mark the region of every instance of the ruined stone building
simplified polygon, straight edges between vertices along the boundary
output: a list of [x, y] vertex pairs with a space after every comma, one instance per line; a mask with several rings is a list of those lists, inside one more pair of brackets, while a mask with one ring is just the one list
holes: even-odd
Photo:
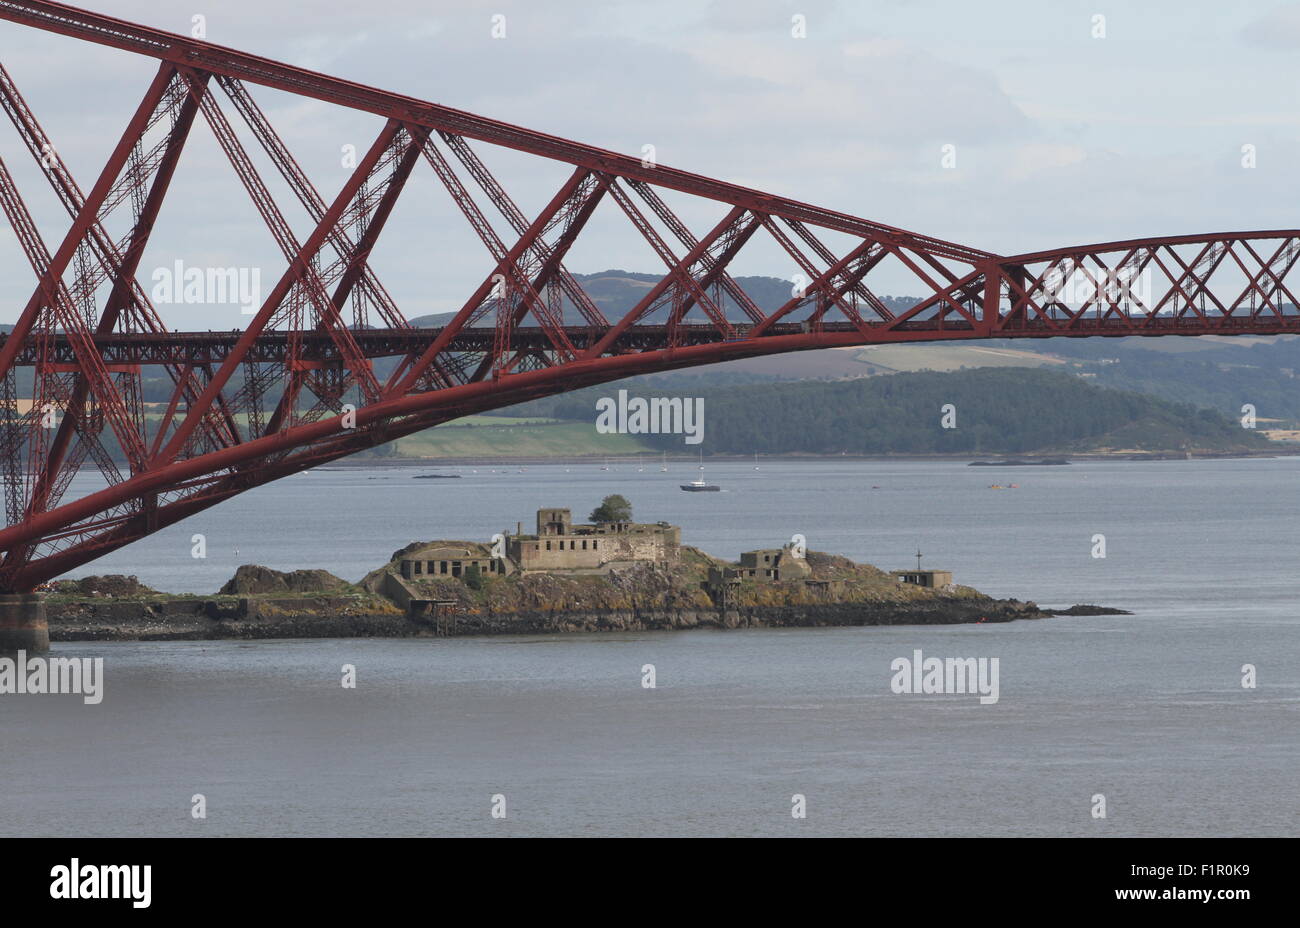
[[759, 549], [741, 553], [738, 567], [710, 568], [709, 584], [746, 579], [778, 582], [782, 580], [803, 579], [811, 577], [811, 569], [805, 558], [795, 556], [791, 548]]
[[456, 545], [436, 544], [415, 550], [402, 557], [399, 563], [399, 572], [404, 579], [413, 580], [461, 578], [471, 566], [477, 567], [483, 575], [504, 575], [513, 572], [513, 566], [505, 559], [491, 556], [491, 546], [475, 543], [465, 543]]
[[915, 585], [930, 589], [949, 591], [955, 588], [952, 572], [945, 570], [917, 570], [902, 570], [890, 572], [899, 582]]
[[537, 511], [535, 535], [518, 534], [507, 538], [507, 555], [519, 570], [595, 570], [618, 562], [666, 562], [676, 557], [680, 546], [680, 528], [667, 523], [601, 522], [590, 524], [573, 524], [570, 509], [543, 509]]
[[517, 572], [566, 570], [597, 571], [616, 564], [636, 562], [666, 562], [676, 557], [680, 544], [680, 528], [666, 523], [602, 522], [591, 524], [574, 524], [569, 509], [542, 509], [537, 512], [536, 535], [515, 534], [506, 536], [500, 545], [472, 543], [437, 543], [409, 552], [400, 559], [398, 569], [403, 580], [462, 578], [471, 567], [477, 567], [484, 576], [506, 576]]

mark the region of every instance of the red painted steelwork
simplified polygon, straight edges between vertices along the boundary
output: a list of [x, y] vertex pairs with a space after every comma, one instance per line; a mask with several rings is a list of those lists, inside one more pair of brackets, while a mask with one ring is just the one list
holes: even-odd
[[[1268, 231], [1134, 240], [1006, 257], [660, 165], [56, 3], [0, 0], [0, 19], [159, 59], [159, 69], [88, 194], [78, 187], [8, 74], [0, 67], [0, 104], [73, 222], [54, 250], [45, 244], [7, 166], [0, 160], [0, 203], [35, 273], [34, 292], [0, 348], [0, 450], [8, 523], [0, 533], [0, 591], [22, 591], [252, 487], [461, 416], [637, 374], [789, 351], [881, 343], [1010, 337], [1300, 333], [1292, 275], [1300, 250], [1300, 231]], [[227, 333], [166, 331], [135, 276], [184, 147], [197, 125], [207, 125], [285, 258], [285, 269], [245, 329]], [[492, 270], [443, 328], [413, 329], [368, 263], [394, 206], [420, 163], [426, 163], [489, 256]], [[340, 190], [327, 200], [312, 184], [247, 88], [251, 84], [376, 115], [385, 123]], [[624, 217], [664, 264], [667, 271], [622, 318], [610, 320], [563, 263], [602, 202]], [[525, 216], [470, 143], [503, 147], [572, 166], [568, 179], [535, 217]], [[734, 280], [728, 268], [754, 238], [769, 235], [807, 280], [784, 304], [762, 309]], [[663, 190], [714, 201], [726, 215], [699, 238], [664, 201]], [[922, 299], [902, 311], [877, 297], [866, 281], [882, 266], [909, 276]], [[262, 156], [274, 167], [311, 223], [296, 233], [256, 166]], [[141, 380], [151, 368], [164, 372], [172, 387], [160, 416], [145, 416]], [[65, 503], [68, 484], [89, 457], [105, 480], [105, 488]], [[106, 233], [105, 219], [129, 209], [128, 235], [119, 242]], [[249, 153], [220, 101], [227, 100], [261, 151]], [[826, 233], [850, 240], [838, 254]]]

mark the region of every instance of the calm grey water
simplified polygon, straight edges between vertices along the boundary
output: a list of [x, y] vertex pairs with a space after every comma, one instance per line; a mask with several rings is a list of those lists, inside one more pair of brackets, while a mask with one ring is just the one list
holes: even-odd
[[[588, 835], [1294, 835], [1300, 833], [1300, 599], [1296, 584], [1300, 459], [1078, 464], [1061, 468], [980, 469], [954, 463], [774, 462], [709, 465], [708, 476], [727, 492], [688, 495], [675, 488], [694, 474], [684, 463], [665, 475], [648, 459], [643, 473], [633, 465], [480, 469], [456, 481], [411, 480], [412, 474], [453, 468], [318, 471], [252, 492], [93, 565], [83, 573], [127, 572], [165, 590], [212, 592], [242, 563], [324, 568], [354, 580], [411, 539], [488, 536], [548, 505], [570, 506], [580, 518], [610, 491], [629, 496], [639, 517], [681, 523], [686, 541], [721, 556], [806, 534], [809, 545], [892, 568], [914, 563], [914, 552], [986, 592], [1052, 604], [1095, 602], [1132, 609], [1136, 615], [973, 626], [662, 633], [440, 640], [56, 645], [56, 654], [104, 657], [107, 680], [103, 704], [85, 707], [78, 697], [0, 696], [0, 834], [143, 835]], [[920, 647], [926, 656], [999, 658], [1001, 701], [984, 707], [971, 695], [893, 695], [889, 662]], [[357, 666], [358, 689], [339, 686], [341, 665]], [[190, 557], [192, 534], [207, 536], [208, 559]], [[791, 818], [791, 795], [807, 796], [808, 819]], [[190, 818], [191, 796], [206, 796], [208, 819]], [[1241, 666], [1257, 666], [1258, 688], [1241, 687]], [[642, 689], [641, 667], [655, 664], [658, 688]], [[490, 818], [493, 794], [506, 796], [506, 819]], [[1090, 816], [1096, 793], [1106, 795], [1108, 817]], [[1107, 558], [1092, 558], [1093, 535], [1105, 534]]]

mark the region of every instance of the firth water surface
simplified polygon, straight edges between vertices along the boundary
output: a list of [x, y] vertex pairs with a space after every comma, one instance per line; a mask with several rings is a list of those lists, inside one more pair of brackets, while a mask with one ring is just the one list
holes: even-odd
[[[588, 835], [1296, 835], [1300, 829], [1300, 596], [1296, 577], [1300, 460], [1082, 463], [1048, 468], [969, 468], [961, 464], [816, 461], [710, 464], [706, 474], [724, 493], [682, 494], [695, 469], [681, 462], [665, 474], [647, 458], [646, 465], [480, 467], [456, 480], [414, 480], [413, 475], [458, 468], [353, 468], [312, 472], [248, 493], [85, 568], [80, 573], [132, 573], [161, 590], [211, 593], [243, 562], [285, 569], [322, 567], [353, 581], [412, 539], [490, 537], [546, 506], [569, 506], [580, 519], [608, 492], [628, 496], [638, 517], [680, 523], [685, 542], [726, 557], [804, 534], [810, 546], [896, 569], [922, 561], [990, 594], [1059, 605], [1090, 601], [1134, 610], [1134, 615], [943, 627], [707, 631], [468, 639], [59, 644], [53, 654], [105, 658], [104, 702], [90, 707], [74, 696], [0, 696], [0, 834], [103, 835]], [[963, 695], [894, 695], [890, 663], [919, 649], [927, 656], [999, 658], [1000, 700], [992, 706]], [[790, 817], [792, 795], [807, 796], [807, 819]], [[342, 665], [356, 665], [357, 689], [340, 687]], [[657, 689], [641, 688], [643, 664], [656, 666]], [[191, 558], [193, 534], [205, 535], [208, 558]], [[207, 820], [190, 817], [193, 795], [206, 797]], [[1241, 687], [1244, 664], [1257, 667], [1258, 687]], [[1093, 795], [1106, 796], [1107, 818], [1092, 818]], [[506, 797], [506, 818], [490, 817], [495, 794]], [[1105, 535], [1106, 558], [1094, 558], [1095, 535]]]

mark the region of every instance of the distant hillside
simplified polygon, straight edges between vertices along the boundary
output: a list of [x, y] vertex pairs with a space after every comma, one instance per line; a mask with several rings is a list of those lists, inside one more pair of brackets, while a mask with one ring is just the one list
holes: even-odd
[[[620, 318], [633, 308], [663, 275], [612, 269], [592, 274], [572, 274], [584, 290], [610, 320]], [[759, 309], [769, 312], [775, 310], [791, 299], [794, 284], [788, 279], [764, 276], [735, 277], [740, 287]], [[422, 316], [411, 320], [413, 325], [431, 327], [445, 325], [456, 313], [443, 313]], [[737, 303], [728, 296], [724, 296], [723, 305], [727, 318], [738, 322], [748, 319]], [[563, 303], [563, 316], [566, 324], [582, 325], [586, 321], [567, 298]], [[915, 305], [916, 298], [881, 296], [882, 302], [896, 311]], [[707, 322], [707, 316], [696, 306], [684, 318], [689, 322]], [[670, 306], [646, 317], [648, 323], [661, 323], [666, 320]], [[796, 321], [809, 310], [790, 315], [791, 321]]]
[[[1252, 404], [1261, 418], [1279, 427], [1300, 427], [1300, 385], [1294, 375], [1300, 368], [1300, 338], [1057, 338], [1043, 339], [1003, 339], [904, 344], [799, 352], [721, 363], [693, 373], [708, 382], [778, 380], [834, 380], [917, 371], [948, 371], [993, 367], [1044, 367], [1074, 371], [1107, 386], [1218, 410], [1228, 416], [1239, 416], [1242, 405]], [[658, 279], [659, 275], [609, 269], [595, 274], [574, 274], [605, 314], [613, 319], [627, 313]], [[736, 279], [760, 310], [774, 310], [790, 298], [791, 282], [777, 277], [753, 276]], [[883, 296], [882, 301], [894, 311], [902, 311], [919, 301], [918, 297]], [[422, 316], [413, 323], [426, 326], [444, 325], [453, 314]], [[728, 298], [724, 303], [729, 319], [743, 319], [740, 308]], [[565, 320], [577, 324], [583, 319], [566, 303]], [[687, 319], [704, 321], [697, 307]], [[649, 320], [662, 321], [663, 310]]]
[[[1055, 338], [1043, 339], [1005, 339], [899, 344], [790, 353], [723, 363], [664, 375], [651, 381], [661, 393], [781, 381], [836, 381], [918, 372], [958, 372], [977, 369], [1038, 368], [1080, 375], [1097, 385], [1214, 410], [1233, 420], [1247, 403], [1254, 407], [1262, 428], [1300, 428], [1300, 337], [1258, 338]], [[641, 299], [661, 275], [614, 269], [591, 274], [574, 274], [608, 318], [620, 318]], [[761, 310], [771, 311], [790, 299], [792, 282], [775, 276], [737, 277], [737, 282]], [[154, 368], [143, 384], [146, 402], [167, 402], [173, 385]], [[882, 301], [896, 312], [916, 304], [918, 297], [881, 296]], [[455, 314], [447, 313], [414, 318], [413, 325], [442, 326]], [[397, 360], [390, 358], [376, 360], [376, 375], [387, 377]], [[740, 307], [727, 297], [723, 305], [730, 319], [744, 319]], [[585, 321], [566, 300], [562, 309], [567, 323]], [[30, 368], [19, 371], [19, 394], [30, 390]], [[690, 321], [704, 321], [698, 306], [686, 317]], [[666, 308], [648, 318], [652, 322], [663, 321]], [[243, 375], [240, 371], [232, 385], [237, 389]], [[0, 333], [13, 327], [0, 324]]]
[[[916, 373], [834, 382], [765, 383], [742, 386], [703, 386], [696, 392], [675, 394], [705, 398], [705, 453], [832, 454], [1030, 453], [1135, 450], [1142, 451], [1243, 452], [1267, 450], [1265, 438], [1222, 414], [1134, 393], [1100, 388], [1076, 376], [1045, 370], [1003, 368], [941, 373]], [[631, 381], [567, 394], [514, 407], [514, 414], [595, 422], [595, 400], [624, 388], [632, 395], [674, 395], [650, 382]], [[683, 450], [682, 436], [644, 436], [642, 440], [652, 449]], [[944, 404], [956, 406], [956, 429], [940, 427]]]
[[[1129, 339], [1096, 346], [1085, 344], [1091, 340], [1051, 340], [1070, 342], [1043, 347], [1075, 363], [1099, 385], [1149, 394], [1161, 398], [1216, 409], [1230, 416], [1240, 416], [1243, 405], [1250, 404], [1262, 420], [1276, 420], [1277, 425], [1293, 427], [1300, 421], [1300, 380], [1295, 379], [1300, 367], [1300, 338], [1278, 337], [1269, 340]], [[1179, 343], [1208, 342], [1195, 352], [1173, 353], [1156, 348], [1164, 340]]]

